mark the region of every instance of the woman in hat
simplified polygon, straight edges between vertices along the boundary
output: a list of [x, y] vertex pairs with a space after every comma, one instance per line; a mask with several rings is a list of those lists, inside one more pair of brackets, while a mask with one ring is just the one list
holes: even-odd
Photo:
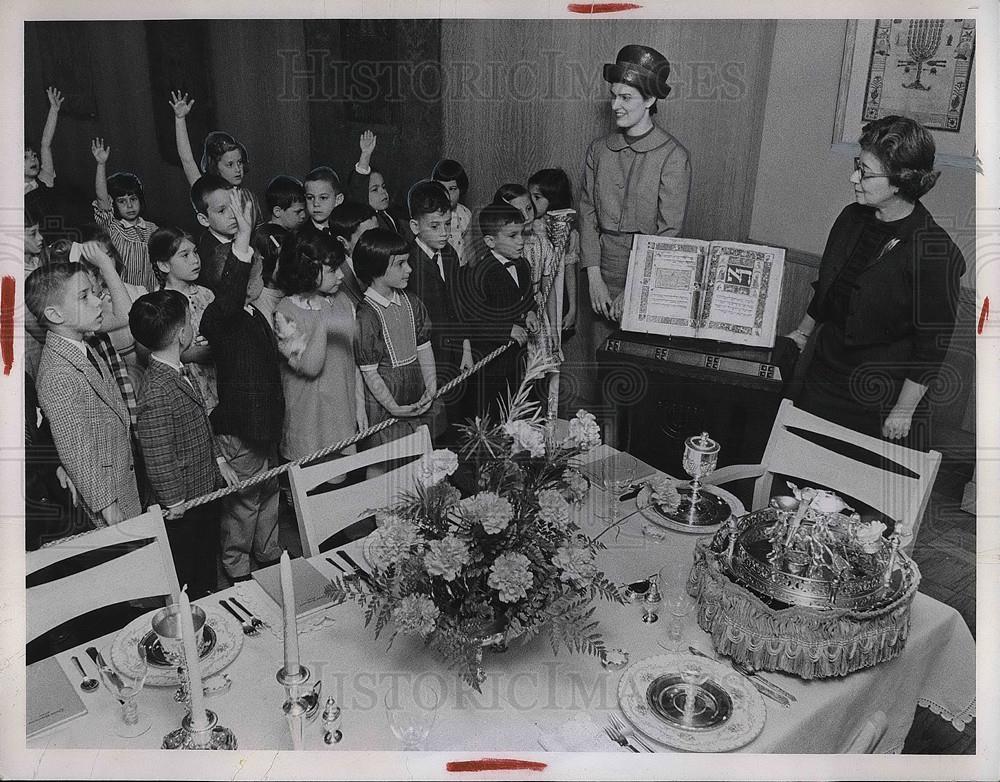
[[619, 51], [615, 64], [604, 64], [603, 77], [610, 85], [611, 105], [616, 131], [593, 141], [588, 149], [580, 202], [581, 267], [586, 270], [590, 304], [579, 306], [584, 371], [581, 401], [599, 403], [595, 354], [621, 317], [623, 293], [633, 234], [679, 235], [683, 229], [691, 178], [688, 151], [672, 136], [653, 122], [658, 99], [665, 99], [671, 90], [667, 83], [670, 67], [666, 57], [650, 47], [630, 44]]
[[935, 142], [927, 129], [913, 119], [889, 115], [864, 126], [859, 142], [861, 149], [850, 177], [856, 202], [845, 207], [830, 230], [811, 304], [797, 329], [787, 336], [802, 350], [810, 343], [803, 388], [795, 400], [798, 407], [860, 432], [925, 450], [929, 446], [924, 395], [942, 364], [955, 323], [960, 279], [966, 268], [962, 253], [919, 200], [936, 182], [940, 172], [934, 170]]

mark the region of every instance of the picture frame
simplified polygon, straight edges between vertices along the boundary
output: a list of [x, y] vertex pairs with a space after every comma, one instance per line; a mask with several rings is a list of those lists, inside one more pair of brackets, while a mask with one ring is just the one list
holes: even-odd
[[831, 149], [853, 155], [858, 154], [857, 140], [865, 123], [894, 113], [910, 116], [924, 124], [934, 137], [937, 146], [936, 165], [966, 168], [977, 168], [975, 128], [975, 21], [958, 19], [864, 19], [848, 21]]

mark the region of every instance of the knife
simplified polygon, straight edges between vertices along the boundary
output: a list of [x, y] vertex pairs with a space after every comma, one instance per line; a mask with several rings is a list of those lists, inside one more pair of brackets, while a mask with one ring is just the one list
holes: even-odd
[[[119, 691], [125, 688], [120, 676], [108, 665], [99, 650], [96, 647], [90, 646], [85, 651], [99, 668]], [[120, 703], [125, 703], [119, 697], [118, 699]]]
[[[770, 686], [769, 682], [760, 681], [758, 677], [746, 675], [734, 668], [739, 674], [745, 676], [763, 696], [767, 697], [786, 708], [790, 708], [790, 702], [788, 698]], [[715, 659], [692, 646], [689, 646], [689, 651], [694, 655], [707, 659]]]
[[377, 590], [374, 580], [370, 575], [355, 562], [351, 556], [342, 550], [338, 550], [336, 553], [342, 557], [353, 569], [358, 576], [373, 590]]

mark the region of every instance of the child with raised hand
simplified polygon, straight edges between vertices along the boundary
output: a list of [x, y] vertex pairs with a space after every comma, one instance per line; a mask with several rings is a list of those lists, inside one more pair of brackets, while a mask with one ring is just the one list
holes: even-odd
[[96, 162], [95, 185], [96, 199], [93, 203], [94, 219], [108, 234], [123, 262], [122, 279], [128, 284], [142, 286], [147, 291], [155, 289], [156, 281], [149, 259], [147, 243], [157, 226], [141, 216], [144, 206], [144, 195], [141, 181], [132, 173], [118, 172], [106, 178], [106, 166], [111, 150], [100, 137], [92, 140], [91, 150]]
[[179, 291], [188, 301], [193, 340], [182, 352], [181, 359], [187, 367], [190, 378], [198, 388], [207, 411], [211, 413], [218, 403], [215, 366], [207, 340], [200, 332], [201, 319], [207, 307], [216, 297], [211, 290], [197, 283], [201, 268], [201, 262], [192, 237], [181, 229], [174, 227], [163, 227], [154, 232], [149, 241], [149, 255], [162, 289]]
[[[250, 244], [252, 205], [237, 189], [227, 189], [228, 211], [237, 225], [226, 248], [226, 259], [214, 291], [216, 297], [202, 315], [201, 329], [212, 348], [216, 366], [219, 402], [210, 417], [222, 454], [243, 481], [273, 466], [284, 421], [284, 400], [276, 341], [269, 319], [254, 306], [263, 286]], [[280, 556], [277, 533], [278, 511], [278, 481], [273, 478], [224, 498], [221, 531], [223, 569], [231, 581], [250, 579], [251, 558], [263, 567], [275, 563]]]
[[193, 185], [203, 174], [212, 174], [220, 177], [234, 187], [241, 189], [253, 205], [252, 224], [257, 226], [262, 220], [262, 214], [255, 195], [243, 186], [244, 176], [249, 167], [249, 160], [245, 146], [228, 133], [221, 131], [212, 131], [205, 137], [200, 166], [195, 161], [187, 128], [186, 118], [196, 102], [178, 90], [171, 92], [169, 103], [175, 114], [175, 134], [177, 151], [189, 185]]
[[441, 416], [434, 414], [439, 405], [432, 405], [437, 389], [435, 361], [430, 341], [430, 323], [424, 306], [418, 298], [405, 290], [410, 273], [408, 245], [397, 233], [377, 228], [364, 233], [358, 240], [353, 257], [356, 272], [361, 283], [367, 286], [362, 304], [358, 308], [354, 348], [356, 360], [365, 383], [365, 405], [369, 424], [374, 425], [391, 417], [402, 419], [367, 439], [368, 447], [391, 441], [410, 433], [426, 423], [435, 435]]
[[356, 433], [358, 425], [353, 347], [354, 325], [354, 307], [349, 297], [336, 295], [343, 278], [344, 248], [338, 240], [322, 232], [311, 231], [289, 238], [282, 247], [277, 282], [286, 295], [278, 305], [274, 318], [279, 351], [282, 357], [282, 380], [285, 399], [285, 418], [279, 453], [286, 460], [297, 460]]
[[24, 185], [25, 207], [43, 217], [51, 211], [50, 192], [54, 185], [56, 175], [51, 147], [57, 125], [59, 112], [64, 99], [59, 89], [49, 86], [46, 91], [49, 103], [49, 108], [41, 139], [40, 146], [36, 149], [29, 141], [25, 140], [24, 159]]
[[461, 164], [452, 159], [441, 159], [434, 167], [431, 178], [442, 183], [448, 193], [452, 215], [451, 234], [448, 241], [455, 250], [461, 265], [465, 266], [475, 262], [476, 254], [472, 238], [472, 212], [460, 201], [465, 195], [469, 186], [469, 179]]
[[408, 240], [412, 238], [408, 233], [408, 225], [404, 214], [391, 203], [391, 196], [383, 173], [372, 167], [370, 162], [377, 143], [377, 137], [371, 130], [366, 130], [361, 135], [359, 144], [360, 148], [360, 156], [354, 168], [348, 175], [347, 194], [349, 199], [364, 204], [368, 204], [375, 212], [379, 227], [394, 231]]

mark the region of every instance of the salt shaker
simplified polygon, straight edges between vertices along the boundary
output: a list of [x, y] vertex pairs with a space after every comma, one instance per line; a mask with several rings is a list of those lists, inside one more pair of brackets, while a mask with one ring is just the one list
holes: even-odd
[[336, 726], [341, 717], [341, 708], [337, 705], [333, 696], [327, 697], [321, 719], [323, 723], [323, 742], [329, 745], [339, 743], [343, 737], [341, 730]]

